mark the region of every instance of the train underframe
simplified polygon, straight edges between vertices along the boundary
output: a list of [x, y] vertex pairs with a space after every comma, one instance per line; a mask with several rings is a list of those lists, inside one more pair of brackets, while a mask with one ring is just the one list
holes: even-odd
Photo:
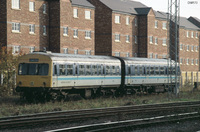
[[141, 94], [161, 93], [168, 91], [168, 85], [166, 84], [161, 84], [159, 85], [137, 85], [131, 86], [133, 85], [119, 86], [113, 86], [95, 87], [85, 87], [57, 88], [19, 88], [19, 86], [16, 90], [19, 92], [20, 92], [21, 99], [24, 99], [30, 102], [35, 101], [43, 101], [58, 100], [62, 100], [68, 97], [68, 95], [75, 94], [80, 94], [80, 96], [86, 99], [99, 97], [104, 96], [112, 96], [116, 97], [121, 96], [128, 94], [128, 95]]

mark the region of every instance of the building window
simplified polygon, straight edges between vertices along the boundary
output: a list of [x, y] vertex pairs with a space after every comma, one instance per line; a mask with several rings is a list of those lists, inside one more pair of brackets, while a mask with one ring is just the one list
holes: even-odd
[[130, 17], [127, 16], [126, 19], [126, 25], [129, 25], [130, 23]]
[[29, 2], [29, 11], [35, 11], [35, 2]]
[[155, 58], [157, 59], [158, 58], [158, 54], [155, 54]]
[[158, 38], [156, 36], [155, 41], [156, 46], [158, 43]]
[[63, 34], [64, 36], [68, 36], [68, 27], [64, 27], [63, 30]]
[[76, 49], [75, 51], [74, 49], [74, 54], [78, 54], [78, 49]]
[[77, 18], [78, 16], [78, 9], [73, 9], [73, 17]]
[[43, 26], [43, 35], [46, 35], [47, 34], [46, 30], [46, 26]]
[[187, 37], [189, 37], [189, 31], [187, 31]]
[[77, 38], [78, 36], [78, 29], [74, 29], [74, 33], [73, 34], [74, 38]]
[[149, 56], [149, 58], [153, 58], [153, 53], [150, 53]]
[[153, 41], [153, 36], [150, 36], [150, 42], [152, 45]]
[[29, 27], [29, 32], [30, 34], [34, 34], [35, 32], [35, 25], [34, 24], [30, 24]]
[[89, 50], [87, 51], [85, 51], [86, 56], [87, 55], [91, 55], [91, 51]]
[[166, 39], [163, 39], [163, 45], [166, 45]]
[[120, 41], [120, 34], [115, 34], [115, 41]]
[[91, 37], [91, 31], [85, 31], [85, 38], [90, 39]]
[[63, 52], [64, 54], [68, 54], [68, 48], [63, 48]]
[[158, 28], [158, 21], [155, 21], [155, 28]]
[[20, 32], [20, 23], [12, 23], [12, 31], [15, 32]]
[[183, 50], [183, 44], [180, 44], [180, 50]]
[[137, 36], [135, 36], [135, 44], [137, 44]]
[[198, 65], [198, 59], [196, 59], [196, 65]]
[[30, 53], [33, 53], [35, 51], [35, 47], [30, 47], [29, 50]]
[[191, 46], [191, 51], [194, 51], [194, 46]]
[[130, 53], [126, 53], [126, 57], [130, 57]]
[[120, 56], [120, 52], [115, 52], [115, 56]]
[[127, 43], [130, 42], [130, 36], [128, 35], [126, 35], [126, 41]]
[[185, 46], [188, 48], [186, 48], [188, 52], [189, 50], [189, 45]]
[[43, 14], [46, 14], [46, 4], [43, 4]]
[[137, 26], [138, 25], [137, 20], [137, 18], [135, 18], [135, 26]]
[[194, 59], [191, 59], [191, 65], [194, 65]]
[[200, 37], [198, 36], [198, 32], [196, 32], [196, 38]]
[[198, 50], [199, 46], [196, 46], [195, 49], [196, 52], [198, 52]]
[[85, 19], [91, 19], [91, 11], [85, 11]]
[[189, 59], [187, 57], [186, 62], [186, 64], [189, 65]]
[[115, 23], [120, 23], [120, 16], [116, 15], [115, 16]]
[[194, 38], [194, 34], [195, 33], [191, 32], [191, 38]]
[[15, 9], [19, 9], [20, 7], [20, 0], [12, 0], [12, 8]]
[[180, 64], [183, 64], [183, 59], [181, 57], [180, 62]]
[[13, 46], [12, 54], [13, 52], [13, 54], [17, 54], [20, 53], [20, 46]]
[[165, 22], [163, 22], [163, 29], [167, 29], [167, 23]]

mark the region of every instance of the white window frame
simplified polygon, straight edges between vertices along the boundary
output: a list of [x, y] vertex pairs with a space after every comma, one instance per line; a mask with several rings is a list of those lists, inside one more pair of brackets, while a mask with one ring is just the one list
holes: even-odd
[[194, 59], [191, 59], [191, 65], [194, 65]]
[[186, 51], [189, 51], [189, 45], [186, 45]]
[[184, 59], [180, 58], [180, 64], [183, 64], [183, 60]]
[[68, 48], [63, 48], [63, 52], [64, 54], [68, 54]]
[[68, 36], [68, 27], [63, 27], [63, 34], [64, 36]]
[[35, 34], [35, 24], [29, 24], [29, 33], [31, 34]]
[[74, 18], [78, 18], [78, 10], [79, 9], [75, 8], [73, 10], [73, 16]]
[[91, 31], [85, 31], [85, 38], [87, 39], [91, 39]]
[[74, 54], [78, 54], [78, 49], [75, 49], [74, 52]]
[[126, 25], [130, 25], [130, 17], [128, 15], [126, 18]]
[[12, 0], [12, 9], [20, 9], [20, 0]]
[[187, 37], [189, 37], [189, 31], [186, 32]]
[[85, 19], [91, 19], [91, 11], [87, 11], [86, 9], [85, 14]]
[[21, 49], [21, 46], [17, 45], [19, 46], [13, 46], [12, 54], [19, 54]]
[[167, 28], [167, 24], [168, 23], [164, 22], [163, 23], [162, 29], [166, 30]]
[[20, 23], [17, 23], [13, 22], [12, 25], [12, 32], [20, 32]]
[[156, 46], [158, 43], [158, 39], [159, 38], [155, 37], [155, 42]]
[[43, 14], [46, 14], [46, 4], [43, 4]]
[[153, 58], [153, 53], [150, 53], [149, 56], [149, 58]]
[[130, 53], [126, 53], [126, 57], [130, 57]]
[[158, 54], [157, 54], [154, 55], [156, 60], [158, 58]]
[[129, 43], [130, 41], [130, 35], [126, 35], [126, 42]]
[[186, 59], [186, 64], [189, 65], [189, 58]]
[[115, 34], [115, 41], [118, 42], [120, 41], [120, 34]]
[[45, 35], [47, 35], [47, 30], [45, 24], [43, 27], [43, 35], [47, 36]]
[[29, 10], [30, 12], [34, 12], [35, 10], [35, 2], [31, 2], [33, 1], [29, 2]]
[[155, 28], [158, 28], [158, 21], [155, 21]]
[[183, 44], [180, 44], [180, 50], [183, 50]]
[[195, 51], [198, 52], [198, 50], [199, 46], [196, 46]]
[[78, 29], [73, 29], [73, 36], [74, 38], [78, 38]]
[[162, 45], [165, 46], [167, 45], [167, 39], [165, 38], [163, 38], [163, 42]]
[[196, 38], [200, 37], [199, 36], [197, 31], [196, 34]]
[[86, 50], [85, 53], [85, 55], [91, 55], [91, 50]]
[[192, 44], [191, 49], [191, 51], [194, 52], [194, 46]]
[[198, 65], [198, 59], [196, 59], [195, 62], [196, 65]]
[[194, 32], [191, 32], [191, 38], [194, 38]]
[[35, 47], [33, 46], [29, 48], [29, 52], [32, 53], [35, 51]]
[[149, 39], [150, 44], [153, 44], [153, 36], [150, 36]]
[[119, 23], [118, 24], [120, 23], [120, 16], [119, 15], [115, 15], [115, 23]]
[[138, 26], [137, 18], [135, 18], [134, 21], [135, 22], [135, 26]]
[[120, 56], [120, 52], [115, 52], [115, 56], [119, 56], [118, 57]]

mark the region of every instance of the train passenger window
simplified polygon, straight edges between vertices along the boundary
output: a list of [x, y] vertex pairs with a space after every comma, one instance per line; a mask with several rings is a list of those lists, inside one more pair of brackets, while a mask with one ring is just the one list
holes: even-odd
[[67, 65], [67, 75], [73, 75], [73, 65]]
[[83, 65], [79, 65], [79, 75], [85, 75], [85, 66]]
[[160, 69], [160, 75], [164, 75], [165, 74], [164, 71], [164, 67], [161, 66]]
[[141, 65], [139, 68], [139, 74], [137, 75], [143, 75], [143, 67]]
[[133, 65], [131, 65], [131, 75], [135, 75], [135, 66]]
[[159, 67], [156, 66], [155, 69], [155, 75], [159, 75]]
[[91, 65], [86, 65], [86, 71], [85, 69], [86, 75], [91, 75]]
[[150, 75], [154, 75], [154, 67], [152, 65], [150, 68]]
[[146, 74], [149, 75], [150, 75], [150, 70], [149, 66], [146, 66]]
[[116, 66], [116, 75], [120, 75], [120, 70], [119, 66]]
[[59, 71], [60, 75], [66, 75], [66, 70], [65, 65], [59, 65]]
[[115, 66], [111, 66], [111, 71], [112, 75], [116, 75], [116, 71]]
[[135, 66], [135, 75], [138, 75], [138, 66]]
[[97, 71], [98, 73], [96, 74], [101, 75], [101, 66], [99, 65], [97, 65]]
[[127, 75], [131, 75], [131, 67], [130, 64], [127, 68]]
[[110, 75], [111, 73], [110, 66], [106, 66], [106, 75]]
[[21, 75], [27, 75], [28, 68], [28, 64], [22, 63], [18, 65], [20, 66], [19, 67], [18, 74]]
[[92, 75], [98, 75], [98, 72], [97, 65], [92, 65]]

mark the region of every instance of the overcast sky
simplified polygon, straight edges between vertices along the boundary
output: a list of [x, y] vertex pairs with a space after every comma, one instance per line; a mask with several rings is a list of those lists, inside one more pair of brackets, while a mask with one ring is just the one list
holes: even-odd
[[[200, 19], [200, 0], [180, 0], [180, 16], [189, 18], [188, 17], [192, 16], [196, 17]], [[168, 12], [168, 0], [135, 0], [133, 1], [138, 1], [149, 7], [151, 7], [155, 10], [157, 11], [161, 11]], [[174, 1], [176, 0], [172, 0]]]

